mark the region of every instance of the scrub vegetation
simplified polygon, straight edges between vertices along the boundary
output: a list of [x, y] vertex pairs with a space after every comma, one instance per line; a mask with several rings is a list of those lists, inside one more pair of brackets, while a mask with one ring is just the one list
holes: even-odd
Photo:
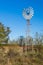
[[16, 40], [10, 41], [9, 38], [9, 33], [11, 32], [9, 27], [5, 27], [1, 22], [0, 25], [0, 65], [43, 65], [43, 34], [41, 35], [40, 35], [36, 32], [35, 36], [33, 37], [35, 38], [29, 37], [28, 41], [27, 39], [26, 41], [27, 38], [22, 37], [24, 36], [20, 36], [20, 38], [19, 38], [15, 41]]

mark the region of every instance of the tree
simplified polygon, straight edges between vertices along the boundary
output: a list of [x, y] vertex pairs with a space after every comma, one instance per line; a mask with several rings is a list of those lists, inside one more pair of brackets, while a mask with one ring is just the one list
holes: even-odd
[[10, 28], [9, 27], [5, 27], [1, 22], [0, 25], [0, 43], [8, 43], [9, 36], [8, 38], [8, 36], [10, 32]]
[[20, 36], [19, 42], [20, 46], [22, 46], [24, 42], [24, 37], [22, 36]]
[[43, 37], [42, 37], [37, 33], [39, 32], [36, 32], [35, 41], [36, 48], [38, 53], [42, 52], [41, 51], [42, 41]]

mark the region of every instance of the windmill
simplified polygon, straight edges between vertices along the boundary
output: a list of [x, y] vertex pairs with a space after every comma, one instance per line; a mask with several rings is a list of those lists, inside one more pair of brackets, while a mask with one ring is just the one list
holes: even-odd
[[[29, 30], [30, 25], [30, 21], [33, 15], [34, 15], [34, 11], [32, 7], [28, 7], [30, 8], [25, 8], [23, 11], [23, 16], [27, 22], [27, 26], [26, 33], [26, 38], [29, 39], [29, 35], [30, 29]], [[27, 41], [27, 47], [29, 43]]]

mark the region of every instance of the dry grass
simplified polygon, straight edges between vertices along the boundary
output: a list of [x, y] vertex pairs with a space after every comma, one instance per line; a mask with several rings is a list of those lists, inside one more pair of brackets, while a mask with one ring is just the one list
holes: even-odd
[[38, 53], [39, 54], [35, 53], [36, 54], [30, 53], [30, 51], [26, 52], [26, 55], [25, 52], [23, 54], [23, 47], [21, 47], [17, 45], [1, 45], [0, 48], [0, 65], [43, 65], [43, 48], [42, 46], [41, 53], [42, 54]]

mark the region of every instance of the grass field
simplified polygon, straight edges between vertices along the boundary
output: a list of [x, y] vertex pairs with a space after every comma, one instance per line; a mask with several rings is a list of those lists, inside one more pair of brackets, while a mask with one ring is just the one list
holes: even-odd
[[[38, 50], [38, 54], [35, 50], [32, 52], [32, 50], [31, 50], [27, 52], [28, 51], [23, 52], [23, 47], [18, 46], [20, 45], [10, 44], [1, 44], [0, 47], [0, 65], [43, 65], [43, 46], [41, 46], [41, 50], [40, 51]], [[39, 49], [38, 48], [37, 46], [36, 49]], [[35, 46], [34, 45], [34, 47], [35, 47]]]

